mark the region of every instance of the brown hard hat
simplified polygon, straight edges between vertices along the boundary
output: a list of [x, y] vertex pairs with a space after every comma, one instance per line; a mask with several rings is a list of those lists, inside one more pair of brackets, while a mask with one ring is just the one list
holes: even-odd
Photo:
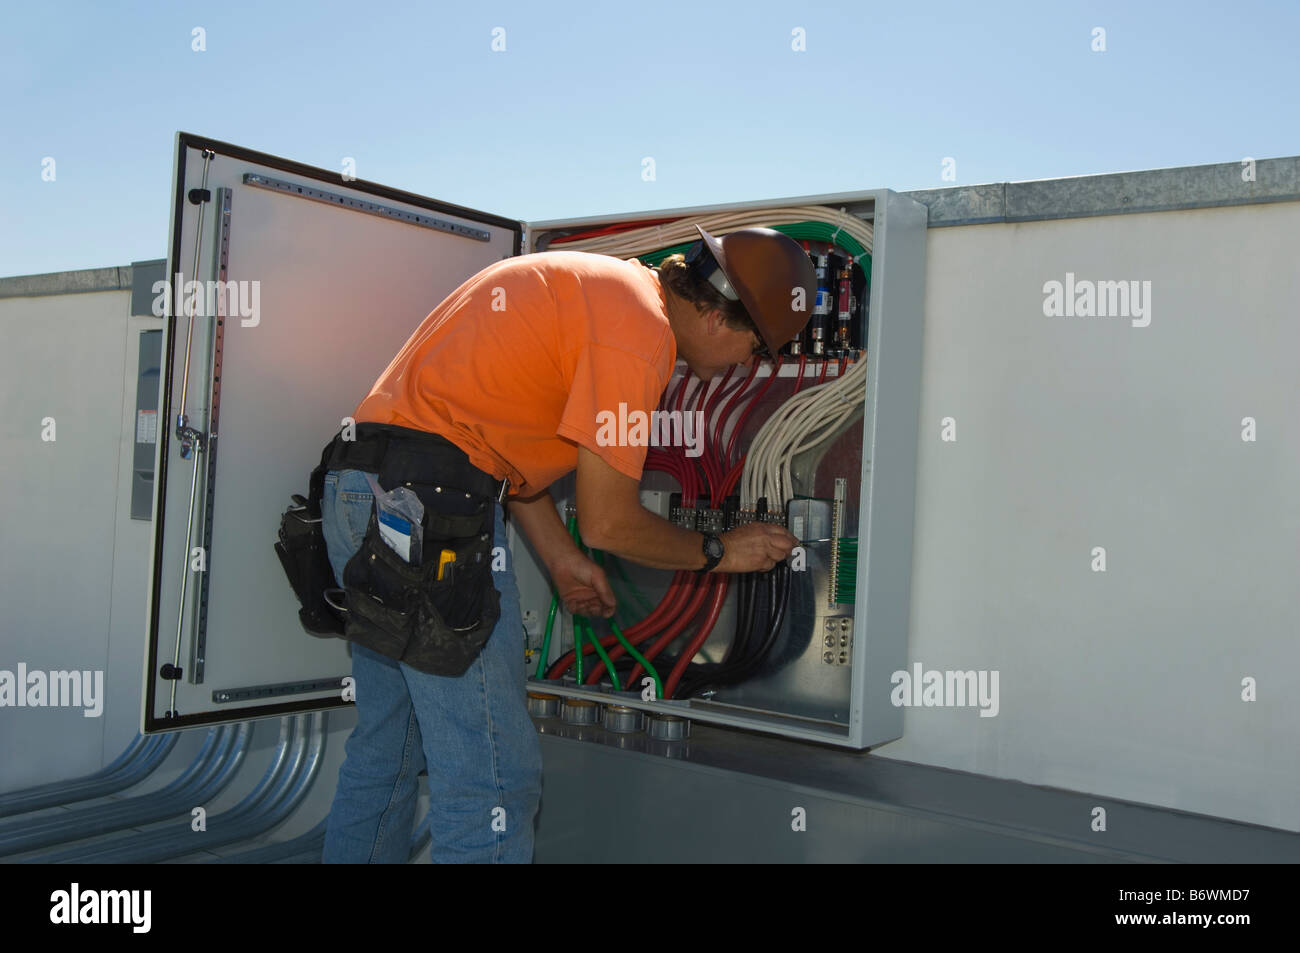
[[[718, 239], [696, 224], [705, 248], [710, 252], [721, 274], [712, 274], [709, 279], [725, 297], [742, 303], [771, 354], [775, 355], [805, 327], [810, 319], [816, 298], [816, 273], [809, 256], [794, 239], [770, 228], [754, 227], [734, 231]], [[802, 295], [795, 295], [795, 289], [802, 289]]]

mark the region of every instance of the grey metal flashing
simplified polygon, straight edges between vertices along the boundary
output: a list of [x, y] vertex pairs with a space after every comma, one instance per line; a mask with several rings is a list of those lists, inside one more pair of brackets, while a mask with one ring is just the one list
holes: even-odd
[[151, 305], [154, 295], [152, 289], [154, 282], [166, 278], [166, 259], [137, 261], [125, 266], [115, 266], [0, 278], [0, 298], [29, 297], [125, 290], [132, 292], [132, 314], [152, 315]]
[[25, 297], [123, 290], [130, 290], [132, 286], [131, 266], [118, 266], [0, 278], [0, 298]]
[[981, 224], [1006, 221], [1006, 183], [911, 191], [902, 193], [929, 208], [928, 227], [950, 225]]
[[153, 303], [156, 296], [153, 290], [156, 282], [166, 280], [167, 263], [165, 259], [132, 262], [130, 270], [131, 278], [131, 315], [153, 316]]
[[929, 207], [929, 227], [1019, 222], [1294, 201], [1300, 201], [1300, 156], [1255, 160], [1254, 181], [1244, 181], [1242, 161], [1198, 166], [912, 191], [902, 193]]

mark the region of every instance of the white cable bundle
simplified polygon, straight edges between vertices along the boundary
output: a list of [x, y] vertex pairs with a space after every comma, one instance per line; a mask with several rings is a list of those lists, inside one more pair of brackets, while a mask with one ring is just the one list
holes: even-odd
[[827, 439], [854, 413], [865, 404], [867, 357], [863, 352], [847, 373], [833, 381], [801, 391], [782, 404], [762, 426], [751, 443], [741, 481], [741, 509], [752, 510], [760, 497], [766, 497], [770, 510], [783, 510], [793, 495], [791, 467], [794, 457]]
[[695, 224], [718, 237], [740, 229], [759, 226], [771, 227], [775, 224], [792, 224], [804, 221], [820, 221], [836, 226], [856, 239], [870, 252], [873, 247], [873, 226], [858, 217], [826, 206], [799, 206], [791, 207], [763, 208], [685, 218], [676, 221], [613, 234], [549, 245], [547, 250], [584, 251], [629, 258], [656, 251], [669, 246], [697, 241], [699, 237]]

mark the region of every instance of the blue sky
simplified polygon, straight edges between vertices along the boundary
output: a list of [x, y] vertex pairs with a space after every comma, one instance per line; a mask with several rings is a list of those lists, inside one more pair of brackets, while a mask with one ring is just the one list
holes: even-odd
[[[1300, 2], [1119, 2], [863, 3], [820, 2], [462, 3], [42, 3], [8, 7], [0, 27], [0, 276], [116, 265], [165, 256], [175, 131], [179, 129], [334, 170], [350, 155], [359, 177], [513, 218], [539, 220], [883, 187], [901, 190], [942, 186], [942, 160], [956, 159], [956, 184], [1047, 178], [1300, 154]], [[1093, 28], [1106, 30], [1106, 52], [1091, 50]], [[41, 180], [44, 157], [55, 158], [55, 182]], [[655, 158], [656, 180], [643, 181], [641, 160]], [[194, 27], [205, 30], [206, 51], [192, 50]], [[790, 49], [796, 27], [806, 34], [806, 52]], [[491, 49], [495, 27], [505, 28], [505, 51]]]

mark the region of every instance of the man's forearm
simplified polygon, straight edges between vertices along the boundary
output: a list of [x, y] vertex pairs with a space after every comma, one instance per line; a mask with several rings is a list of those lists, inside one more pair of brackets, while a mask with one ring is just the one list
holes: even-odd
[[[614, 515], [608, 515], [598, 528], [583, 524], [581, 505], [579, 509], [579, 522], [588, 543], [622, 558], [653, 568], [666, 569], [697, 570], [705, 565], [701, 533], [679, 527], [639, 505], [623, 507]], [[590, 533], [595, 540], [586, 538]]]
[[508, 500], [510, 515], [517, 523], [550, 572], [553, 565], [562, 557], [578, 550], [560, 518], [554, 501], [549, 492], [545, 490], [535, 496], [527, 499], [516, 497]]
[[[588, 545], [652, 568], [675, 569], [698, 569], [704, 564], [700, 534], [676, 526], [638, 505], [623, 512], [619, 521], [605, 526], [603, 531], [589, 527], [584, 540]], [[562, 558], [575, 552], [577, 548], [559, 515], [553, 499], [547, 490], [531, 498], [511, 498], [508, 503], [512, 519], [516, 521], [548, 569]]]

